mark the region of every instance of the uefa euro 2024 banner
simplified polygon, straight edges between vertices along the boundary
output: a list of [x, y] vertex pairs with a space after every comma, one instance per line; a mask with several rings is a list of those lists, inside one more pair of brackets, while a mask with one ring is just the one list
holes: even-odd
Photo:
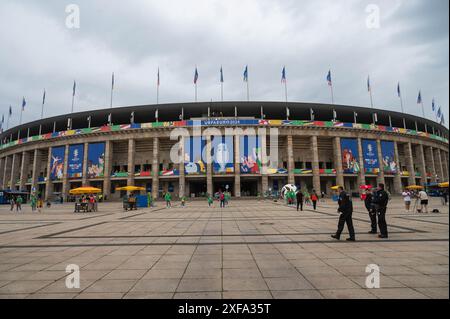
[[239, 149], [240, 159], [240, 172], [244, 174], [259, 174], [261, 171], [261, 137], [257, 136], [249, 136], [245, 135], [240, 137]]
[[363, 139], [362, 142], [362, 147], [364, 164], [364, 168], [369, 172], [379, 168], [378, 155], [377, 148], [377, 144], [376, 140], [369, 140]]
[[61, 147], [56, 147], [52, 148], [51, 161], [51, 167], [50, 176], [51, 180], [58, 180], [63, 178], [64, 164], [65, 146], [59, 146]]
[[193, 136], [185, 138], [184, 143], [184, 156], [185, 174], [206, 174], [206, 162], [204, 156], [205, 156], [203, 150], [205, 149], [206, 141], [203, 137], [197, 136]]
[[341, 142], [342, 164], [344, 173], [356, 173], [360, 171], [359, 160], [358, 148], [356, 139], [346, 139], [342, 138]]
[[90, 143], [88, 147], [88, 157], [87, 174], [88, 178], [104, 177], [105, 149], [105, 142], [100, 143]]
[[394, 152], [394, 142], [390, 141], [381, 141], [381, 149], [383, 165], [384, 172], [387, 173], [395, 174], [396, 173], [398, 169], [397, 164], [395, 161]]
[[212, 136], [212, 143], [211, 141], [212, 152], [211, 157], [212, 155], [213, 172], [221, 174], [234, 173], [234, 165], [233, 136]]
[[83, 171], [84, 146], [83, 144], [77, 144], [75, 145], [71, 145], [69, 146], [68, 171], [68, 176], [69, 178], [78, 177], [82, 177]]

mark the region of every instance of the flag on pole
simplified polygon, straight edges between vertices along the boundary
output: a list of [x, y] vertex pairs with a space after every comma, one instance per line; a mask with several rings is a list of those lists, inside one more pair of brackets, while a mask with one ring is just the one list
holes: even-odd
[[443, 125], [445, 124], [444, 115], [443, 113], [440, 121], [440, 124]]
[[45, 102], [46, 94], [45, 88], [44, 90], [42, 104], [46, 103]]
[[281, 81], [282, 83], [286, 83], [286, 73], [285, 66], [283, 66], [282, 73]]
[[368, 75], [367, 82], [367, 87], [369, 93], [371, 91], [370, 78]]
[[114, 71], [112, 74], [112, 87], [110, 88], [114, 89]]
[[13, 115], [12, 114], [12, 108], [10, 104], [9, 111], [9, 116]]
[[432, 111], [435, 112], [435, 100], [433, 97], [432, 102], [432, 106], [431, 104], [432, 108]]
[[4, 121], [4, 114], [2, 114], [2, 120], [1, 122], [3, 125]]
[[194, 79], [194, 84], [196, 84], [198, 79], [198, 71], [196, 66], [195, 70]]
[[159, 68], [158, 66], [157, 77], [157, 85], [159, 88], [160, 84], [160, 77]]
[[73, 89], [73, 96], [75, 96], [76, 88], [76, 83], [74, 80]]
[[420, 89], [418, 95], [417, 100], [417, 104], [421, 104], [422, 102], [421, 92]]
[[329, 86], [332, 86], [331, 72], [330, 69], [327, 75], [327, 79], [326, 77]]
[[220, 72], [220, 82], [223, 83], [224, 81], [223, 74], [223, 70], [221, 65]]
[[437, 111], [437, 115], [438, 119], [441, 118], [442, 112], [441, 111], [441, 107], [439, 107]]
[[397, 90], [398, 97], [401, 97], [401, 94], [400, 85], [398, 81]]
[[248, 82], [248, 65], [246, 65], [243, 75], [243, 80], [244, 82]]
[[22, 111], [23, 111], [26, 105], [26, 101], [24, 97], [23, 96], [22, 107]]

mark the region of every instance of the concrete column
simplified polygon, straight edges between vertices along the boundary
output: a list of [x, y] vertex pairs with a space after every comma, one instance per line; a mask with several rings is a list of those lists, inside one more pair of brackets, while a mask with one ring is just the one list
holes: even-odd
[[394, 192], [397, 194], [401, 194], [402, 192], [401, 173], [401, 168], [399, 164], [399, 160], [398, 145], [396, 141], [394, 141], [394, 159], [397, 165], [397, 170], [394, 176]]
[[185, 171], [184, 161], [185, 147], [185, 136], [181, 136], [180, 138], [179, 145], [179, 198], [180, 198], [186, 194], [186, 190]]
[[40, 157], [40, 152], [39, 148], [34, 150], [33, 159], [32, 180], [31, 187], [33, 189], [38, 189], [38, 181], [40, 166], [38, 162], [38, 160]]
[[415, 183], [415, 171], [413, 161], [412, 147], [410, 142], [408, 142], [404, 144], [405, 150], [405, 156], [407, 164], [408, 172], [409, 172], [408, 183], [410, 185], [414, 185]]
[[4, 158], [0, 158], [0, 185], [1, 189], [4, 189], [3, 184], [3, 174], [4, 170], [5, 158], [3, 157]]
[[82, 182], [82, 186], [87, 186], [89, 185], [88, 178], [88, 153], [89, 143], [86, 142], [85, 144], [84, 142], [83, 167]]
[[436, 173], [440, 182], [442, 182], [444, 181], [443, 174], [443, 168], [441, 156], [439, 149], [435, 148], [434, 149], [434, 157], [436, 161], [436, 165], [437, 171]]
[[446, 154], [446, 152], [442, 150], [439, 150], [439, 151], [441, 155], [441, 160], [443, 171], [443, 177], [444, 181], [448, 181], [449, 179], [448, 171], [448, 167], [449, 163]]
[[234, 181], [234, 193], [235, 197], [241, 197], [241, 192], [240, 171], [240, 135], [235, 135], [234, 138], [234, 148], [235, 146], [234, 153], [234, 174], [235, 172]]
[[27, 181], [27, 166], [29, 162], [29, 153], [25, 151], [23, 152], [22, 153], [22, 159], [20, 171], [20, 181], [19, 190], [21, 190], [25, 189], [25, 185]]
[[128, 140], [128, 159], [127, 166], [128, 168], [127, 185], [134, 185], [134, 175], [135, 155], [135, 140], [131, 138], [131, 139]]
[[213, 181], [212, 183], [213, 168], [211, 156], [212, 148], [211, 139], [211, 135], [206, 135], [206, 168], [207, 188], [207, 192], [209, 195], [213, 195]]
[[288, 135], [287, 138], [287, 154], [288, 158], [287, 160], [288, 180], [288, 184], [295, 184], [295, 179], [293, 170], [294, 168], [293, 146], [293, 140], [292, 135]]
[[340, 137], [334, 137], [333, 142], [334, 163], [336, 172], [336, 185], [339, 185], [344, 186], [344, 180], [342, 162], [341, 146]]
[[264, 195], [268, 191], [268, 187], [267, 162], [267, 142], [266, 138], [268, 137], [264, 133], [261, 137], [261, 160], [262, 164], [261, 173], [261, 191]]
[[46, 164], [47, 166], [46, 182], [45, 197], [45, 201], [47, 201], [50, 197], [50, 196], [53, 192], [53, 185], [50, 176], [51, 171], [52, 147], [49, 147], [48, 150], [48, 159]]
[[7, 185], [7, 173], [9, 162], [9, 158], [7, 155], [4, 159], [3, 173], [2, 184], [2, 189], [6, 189]]
[[69, 149], [69, 145], [66, 145], [65, 148], [64, 157], [63, 161], [64, 161], [63, 171], [62, 186], [62, 196], [65, 202], [69, 193], [69, 184], [68, 167]]
[[418, 159], [419, 168], [421, 176], [421, 184], [424, 185], [427, 183], [426, 168], [425, 156], [424, 153], [423, 146], [422, 144], [418, 144], [416, 147], [417, 161]]
[[360, 170], [358, 174], [358, 184], [360, 185], [364, 185], [366, 184], [365, 177], [364, 158], [364, 156], [362, 146], [362, 140], [363, 139], [359, 138], [357, 140], [358, 145], [359, 161]]
[[427, 156], [428, 158], [428, 162], [430, 170], [431, 176], [431, 182], [435, 183], [436, 181], [436, 169], [435, 162], [434, 158], [433, 149], [432, 147], [426, 147]]
[[17, 162], [19, 161], [18, 157], [18, 153], [14, 153], [12, 156], [12, 161], [10, 179], [10, 188], [13, 190], [17, 189], [16, 188], [15, 184], [16, 184]]
[[153, 199], [157, 199], [159, 194], [159, 138], [154, 136], [153, 141], [153, 149], [152, 170], [152, 195]]
[[313, 187], [319, 195], [321, 192], [320, 175], [319, 166], [319, 162], [318, 143], [318, 139], [316, 135], [310, 136], [311, 150], [313, 157], [312, 162], [313, 182]]
[[105, 144], [105, 162], [104, 171], [103, 190], [103, 194], [107, 200], [110, 198], [111, 192], [111, 179], [112, 161], [113, 147], [113, 143], [110, 141], [106, 141]]
[[377, 175], [377, 183], [381, 183], [385, 184], [384, 171], [383, 159], [382, 156], [381, 143], [380, 139], [377, 139], [377, 148], [379, 167], [379, 172]]

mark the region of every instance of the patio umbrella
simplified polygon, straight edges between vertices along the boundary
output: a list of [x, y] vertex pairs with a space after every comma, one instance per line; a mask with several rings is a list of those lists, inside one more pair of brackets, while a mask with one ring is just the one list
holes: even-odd
[[147, 188], [135, 186], [129, 185], [125, 186], [116, 188], [116, 190], [121, 191], [142, 191], [146, 189]]
[[102, 191], [101, 189], [93, 187], [87, 186], [85, 187], [80, 187], [73, 189], [72, 188], [69, 192], [69, 194], [74, 195], [82, 194], [86, 194], [101, 193]]
[[422, 189], [423, 189], [423, 186], [417, 185], [409, 185], [404, 188], [409, 189], [415, 190]]
[[340, 185], [336, 185], [331, 187], [332, 190], [336, 190], [340, 187], [342, 187]]
[[449, 186], [449, 182], [442, 182], [444, 183], [439, 183], [438, 186], [442, 188], [448, 188]]

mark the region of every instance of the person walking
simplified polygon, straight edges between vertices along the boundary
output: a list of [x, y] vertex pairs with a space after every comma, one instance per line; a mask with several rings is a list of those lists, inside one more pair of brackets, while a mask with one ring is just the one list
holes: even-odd
[[220, 190], [219, 195], [220, 207], [223, 208], [225, 207], [225, 194], [221, 191]]
[[207, 197], [208, 206], [211, 207], [213, 203], [213, 197], [212, 199], [211, 195], [208, 194]]
[[377, 214], [378, 221], [378, 225], [380, 233], [378, 236], [380, 238], [388, 238], [388, 232], [386, 220], [385, 216], [389, 199], [389, 194], [385, 191], [383, 183], [379, 183], [373, 201], [375, 205]]
[[171, 192], [166, 192], [166, 195], [165, 193], [164, 198], [166, 202], [166, 208], [170, 208], [171, 206], [171, 201], [172, 197], [170, 193]]
[[418, 199], [419, 197], [421, 207], [420, 212], [423, 212], [428, 213], [428, 207], [427, 209], [428, 203], [428, 197], [427, 193], [423, 190], [420, 190], [418, 194]]
[[301, 190], [298, 190], [296, 194], [296, 198], [297, 210], [298, 211], [300, 207], [301, 212], [302, 210], [303, 212], [303, 192], [302, 194]]
[[337, 211], [340, 213], [336, 234], [330, 236], [333, 238], [339, 240], [345, 224], [347, 224], [349, 234], [349, 238], [345, 239], [348, 241], [355, 241], [355, 234], [352, 219], [353, 205], [350, 197], [344, 190], [342, 186], [339, 186], [338, 209]]
[[37, 203], [37, 199], [35, 195], [33, 193], [30, 197], [30, 203], [32, 211], [35, 211], [36, 209]]
[[310, 199], [310, 195], [308, 191], [306, 190], [305, 189], [303, 196], [304, 194], [304, 201], [305, 205], [309, 205], [311, 204]]
[[405, 206], [406, 213], [410, 211], [411, 199], [411, 193], [407, 190], [405, 189], [402, 193], [403, 198]]
[[181, 207], [185, 207], [186, 197], [183, 195], [180, 200], [181, 200]]
[[147, 194], [147, 206], [149, 207], [153, 207], [153, 203], [152, 194], [153, 193], [149, 192]]
[[372, 190], [366, 189], [364, 204], [369, 214], [369, 216], [371, 224], [371, 230], [367, 233], [372, 234], [377, 234], [377, 215], [375, 205], [373, 202], [375, 192], [374, 190], [372, 194]]
[[15, 197], [13, 196], [11, 196], [10, 203], [10, 211], [13, 211], [15, 206]]
[[318, 196], [315, 190], [312, 191], [311, 199], [314, 211], [315, 210], [316, 210], [317, 203], [318, 199]]
[[15, 200], [16, 204], [16, 211], [21, 211], [21, 206], [23, 202], [23, 200], [21, 196], [19, 195], [18, 194], [16, 201]]

